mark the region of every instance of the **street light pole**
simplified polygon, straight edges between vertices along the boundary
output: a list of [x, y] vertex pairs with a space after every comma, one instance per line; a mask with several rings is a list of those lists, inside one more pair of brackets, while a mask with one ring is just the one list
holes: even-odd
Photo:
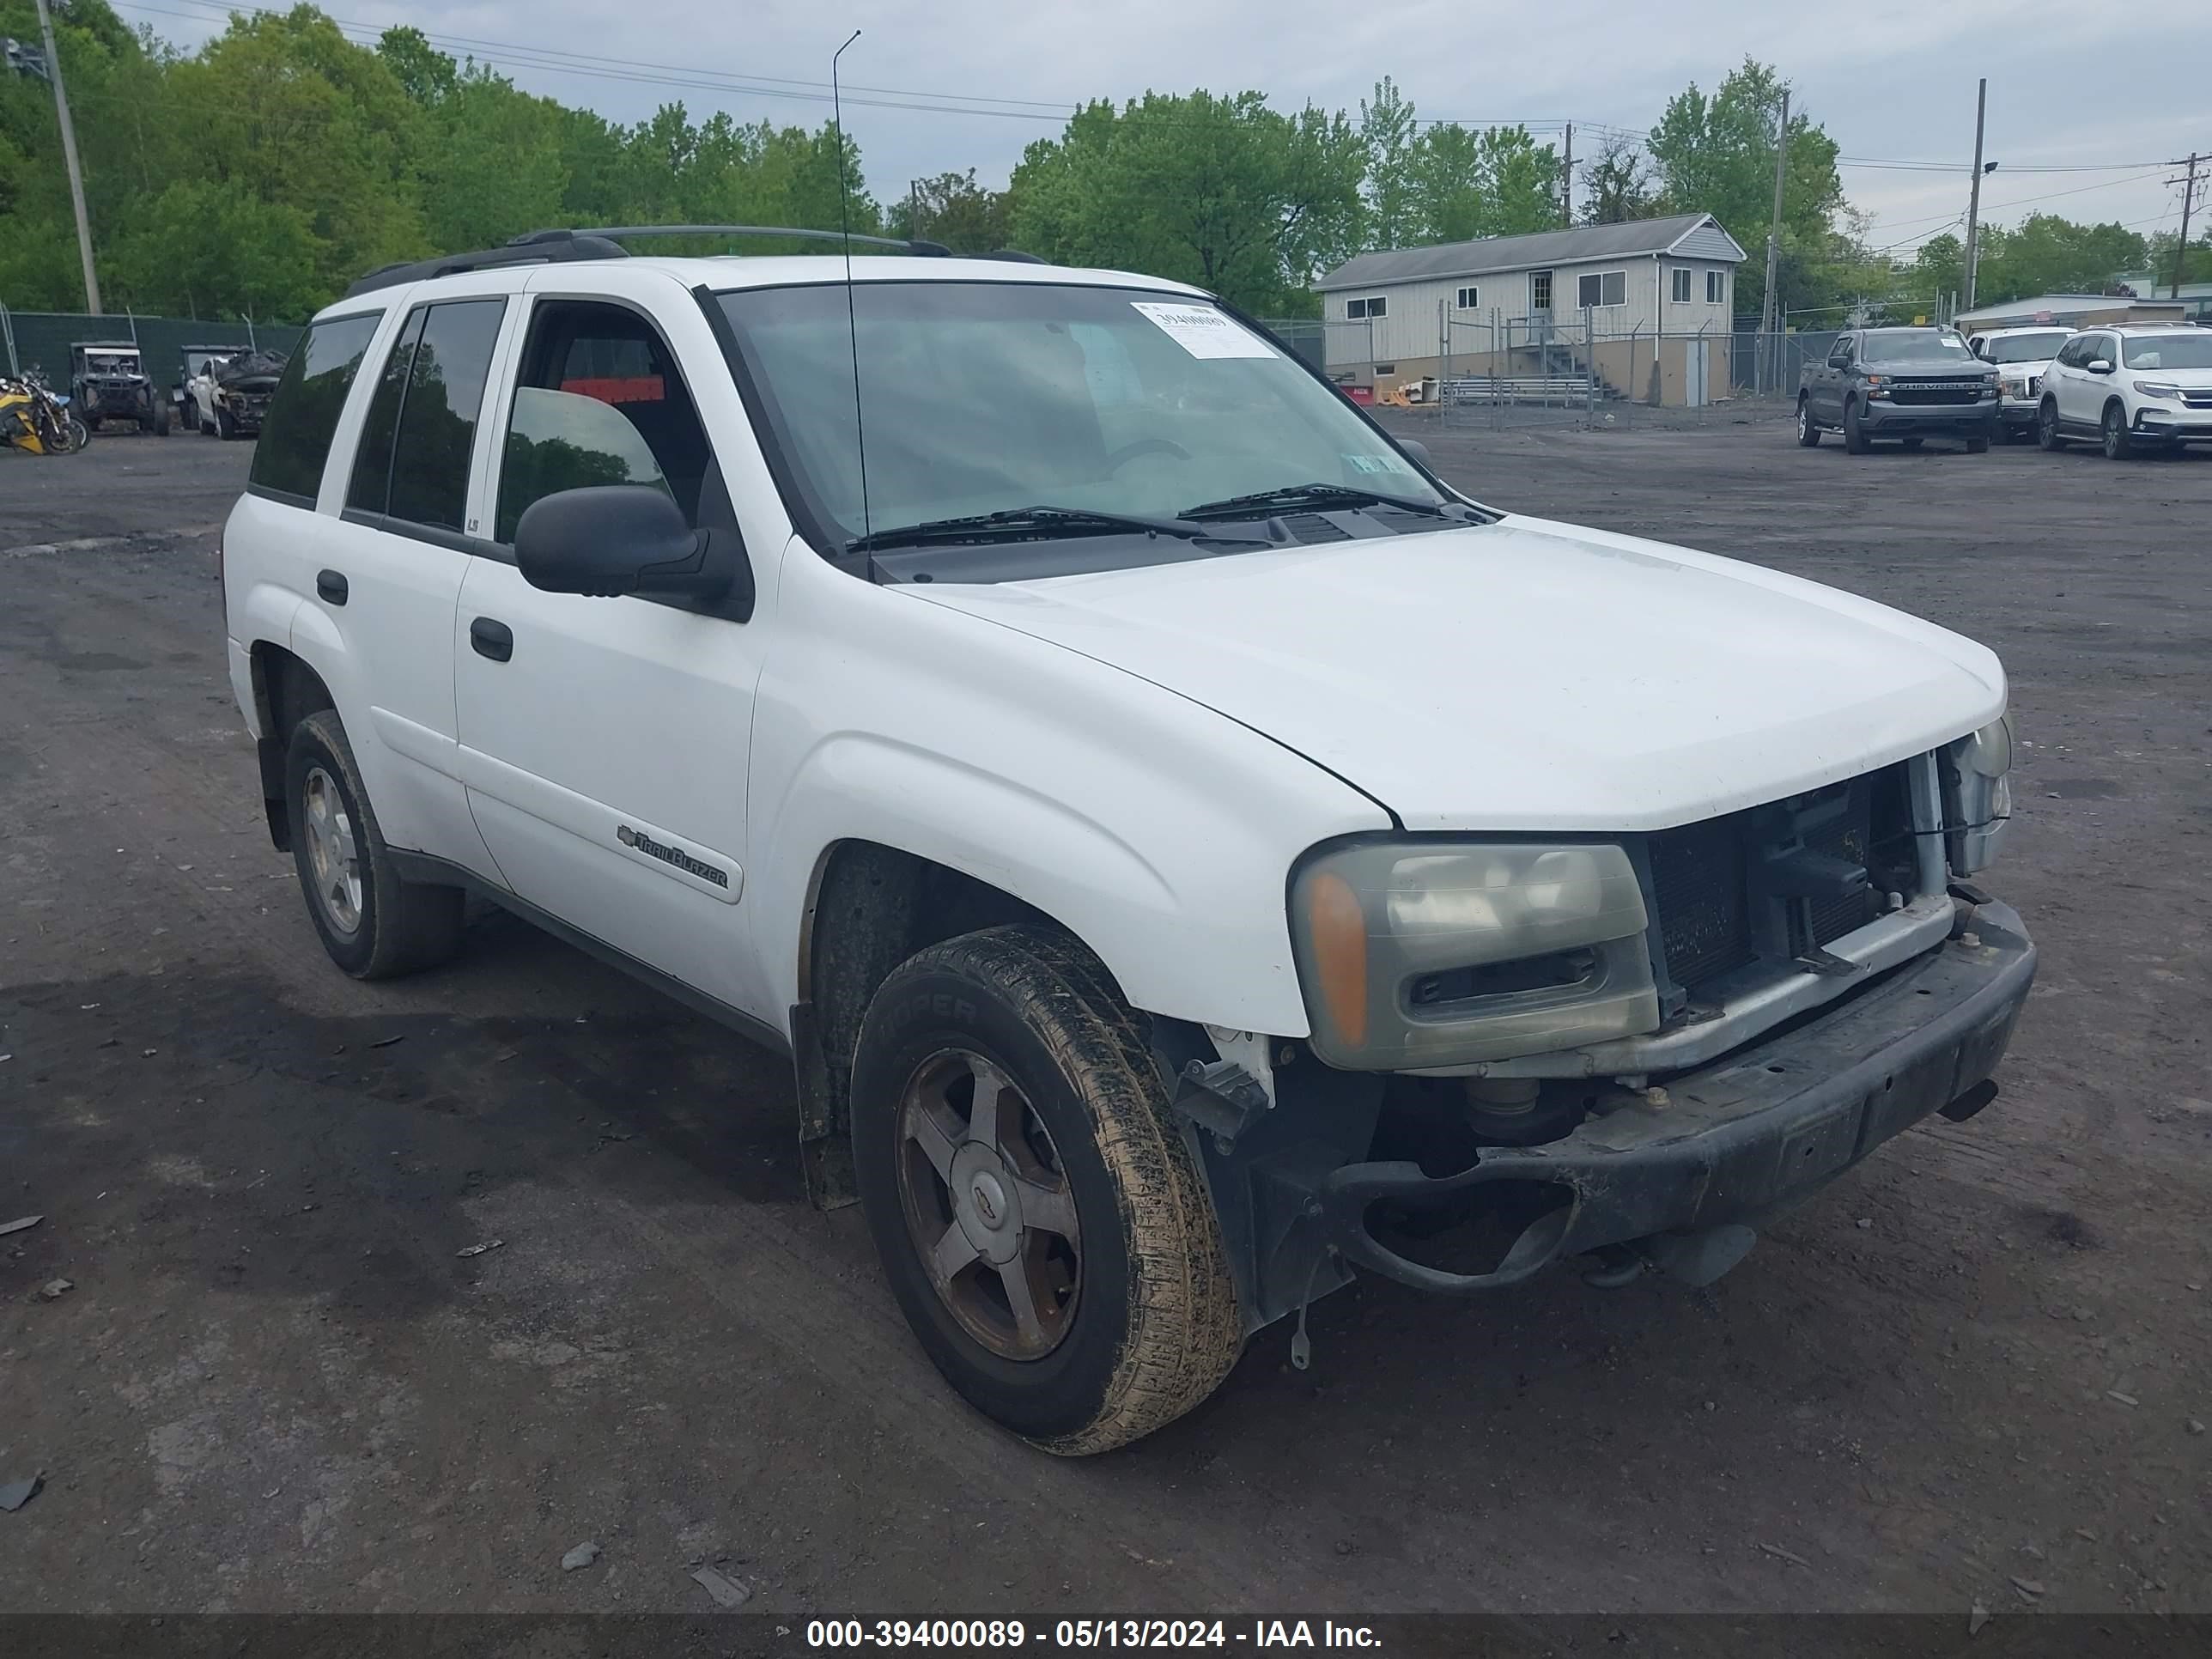
[[1778, 334], [1786, 318], [1775, 291], [1778, 271], [1778, 234], [1783, 210], [1790, 118], [1790, 94], [1787, 87], [1783, 90], [1778, 130], [1772, 215], [1768, 233], [1759, 339], [1757, 349], [1760, 360], [1759, 380], [1763, 388], [1767, 383], [1765, 369], [1771, 363], [1773, 372], [1773, 389], [1780, 389], [1779, 343], [1771, 337]]
[[96, 315], [103, 311], [97, 281], [80, 163], [47, 0], [36, 0], [36, 9], [42, 32], [47, 72], [54, 91], [64, 156], [73, 204], [88, 311]]
[[1965, 252], [1965, 308], [1970, 313], [1975, 305], [1978, 252], [1978, 199], [1983, 175], [1984, 131], [1987, 78], [1978, 82], [1975, 147]]

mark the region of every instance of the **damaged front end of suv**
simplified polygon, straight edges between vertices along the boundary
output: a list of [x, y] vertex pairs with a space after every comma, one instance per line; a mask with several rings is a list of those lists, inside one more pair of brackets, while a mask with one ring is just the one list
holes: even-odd
[[1620, 1285], [1651, 1268], [1706, 1284], [1742, 1259], [1762, 1224], [1931, 1113], [1961, 1121], [1982, 1109], [2033, 981], [2037, 954], [2017, 915], [1973, 884], [1996, 855], [2010, 817], [2011, 727], [2002, 718], [1954, 744], [1784, 799], [1652, 833], [1490, 838], [1437, 834], [1356, 837], [1315, 850], [1291, 880], [1291, 927], [1313, 1030], [1305, 1043], [1266, 1043], [1212, 1032], [1216, 1057], [1174, 1056], [1189, 1119], [1246, 1282], [1238, 1287], [1253, 1327], [1298, 1310], [1359, 1267], [1428, 1291], [1468, 1295], [1515, 1284], [1573, 1257], [1592, 1284]]

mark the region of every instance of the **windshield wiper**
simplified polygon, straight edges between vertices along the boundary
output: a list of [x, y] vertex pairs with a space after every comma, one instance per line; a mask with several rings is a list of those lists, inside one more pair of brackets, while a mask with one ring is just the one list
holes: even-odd
[[1176, 518], [1157, 518], [1048, 505], [1038, 505], [978, 515], [923, 521], [855, 538], [845, 544], [848, 552], [945, 542], [1059, 539], [1120, 531], [1197, 539], [1211, 534], [1206, 527]]
[[1329, 503], [1348, 506], [1383, 506], [1430, 516], [1458, 518], [1457, 503], [1432, 503], [1348, 485], [1317, 482], [1289, 485], [1205, 503], [1182, 510], [1184, 519], [1233, 515], [1242, 509], [1268, 510], [1285, 507], [1314, 507]]

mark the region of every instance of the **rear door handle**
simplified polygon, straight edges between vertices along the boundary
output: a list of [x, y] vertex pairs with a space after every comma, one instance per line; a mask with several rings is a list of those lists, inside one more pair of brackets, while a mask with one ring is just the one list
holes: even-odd
[[491, 660], [503, 662], [510, 660], [513, 655], [514, 638], [511, 629], [504, 623], [488, 617], [480, 617], [472, 620], [469, 629], [472, 647], [479, 654]]
[[325, 568], [319, 571], [316, 579], [316, 588], [319, 597], [332, 606], [343, 606], [348, 600], [349, 590], [347, 578], [341, 573], [333, 569]]

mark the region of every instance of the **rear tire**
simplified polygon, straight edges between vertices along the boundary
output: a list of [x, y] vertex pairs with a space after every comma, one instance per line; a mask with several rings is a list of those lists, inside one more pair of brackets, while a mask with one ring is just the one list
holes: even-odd
[[1847, 452], [1855, 455], [1863, 455], [1870, 452], [1871, 441], [1862, 427], [1858, 402], [1852, 400], [1846, 403], [1844, 414], [1844, 435]]
[[286, 771], [286, 804], [296, 869], [311, 920], [333, 961], [349, 975], [366, 980], [392, 977], [437, 965], [456, 954], [461, 941], [465, 896], [459, 888], [408, 882], [401, 878], [376, 819], [337, 712], [326, 708], [301, 720], [290, 738]]
[[1801, 396], [1798, 401], [1796, 414], [1796, 441], [1801, 447], [1817, 447], [1820, 440], [1820, 429], [1812, 419], [1808, 397]]
[[2118, 461], [2132, 459], [2136, 452], [2131, 435], [2127, 426], [2124, 409], [2118, 400], [2106, 404], [2101, 422], [2102, 451], [2106, 459]]
[[[1216, 1389], [1240, 1354], [1243, 1332], [1218, 1220], [1140, 1025], [1097, 961], [1077, 942], [1048, 927], [1018, 923], [966, 935], [923, 950], [892, 972], [870, 1005], [855, 1048], [851, 1095], [855, 1170], [861, 1199], [891, 1287], [921, 1345], [951, 1385], [976, 1408], [1050, 1453], [1100, 1453], [1149, 1434], [1196, 1406]], [[991, 1109], [975, 1105], [988, 1077]]]

